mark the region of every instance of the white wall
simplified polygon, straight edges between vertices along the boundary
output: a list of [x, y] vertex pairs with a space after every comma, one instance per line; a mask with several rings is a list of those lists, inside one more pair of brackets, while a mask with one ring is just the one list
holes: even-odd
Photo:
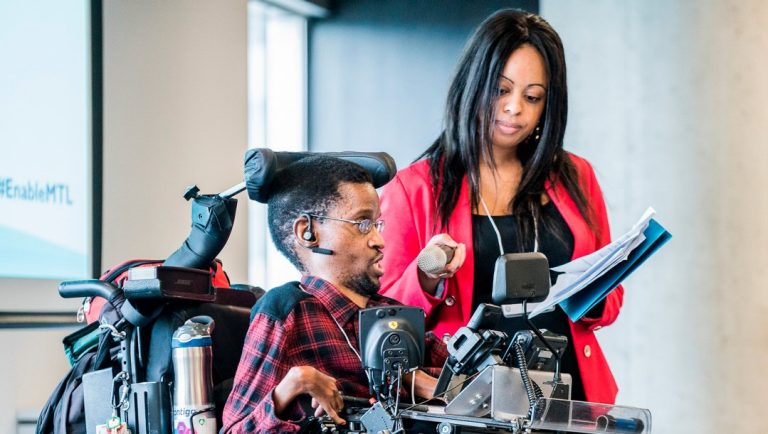
[[657, 208], [659, 221], [673, 233], [673, 240], [626, 282], [625, 306], [616, 324], [598, 333], [621, 388], [618, 402], [652, 409], [655, 433], [758, 432], [768, 380], [761, 371], [768, 361], [768, 321], [763, 313], [768, 302], [761, 265], [768, 259], [768, 232], [765, 225], [768, 202], [763, 184], [767, 183], [768, 135], [764, 126], [767, 117], [768, 77], [768, 3], [756, 0], [734, 2], [718, 1], [541, 1], [541, 13], [559, 32], [566, 47], [571, 101], [566, 145], [593, 161], [607, 198], [614, 236], [626, 230], [648, 204]]
[[[104, 13], [105, 115], [103, 264], [111, 264], [134, 256], [166, 257], [177, 248], [189, 232], [190, 217], [189, 204], [181, 197], [186, 186], [196, 183], [204, 193], [219, 193], [243, 180], [242, 160], [247, 147], [246, 98], [246, 0], [209, 1], [203, 0], [127, 1], [113, 0], [105, 2]], [[221, 257], [233, 281], [244, 282], [246, 271], [245, 206], [240, 206], [234, 232]], [[240, 205], [247, 201], [243, 194]]]
[[[186, 185], [196, 184], [206, 193], [217, 193], [243, 180], [242, 159], [247, 146], [246, 95], [246, 0], [158, 0], [150, 1], [104, 0], [104, 165], [103, 266], [107, 267], [126, 259], [139, 257], [162, 258], [174, 251], [188, 234], [190, 222], [189, 205], [181, 196]], [[68, 368], [60, 342], [62, 337], [75, 329], [44, 330], [0, 330], [0, 433], [13, 433], [17, 411], [38, 410]], [[76, 302], [60, 300], [56, 294], [56, 282], [2, 281], [0, 287], [4, 295], [1, 310], [74, 310]], [[241, 194], [235, 229], [221, 256], [232, 282], [246, 283], [246, 197]]]

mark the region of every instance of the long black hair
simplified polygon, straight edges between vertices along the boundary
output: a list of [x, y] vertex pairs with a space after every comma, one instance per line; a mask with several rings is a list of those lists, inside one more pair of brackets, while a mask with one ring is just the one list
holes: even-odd
[[431, 178], [437, 197], [437, 208], [440, 225], [446, 227], [458, 199], [464, 177], [468, 178], [472, 209], [476, 210], [479, 200], [479, 169], [481, 161], [486, 161], [495, 169], [491, 140], [495, 114], [495, 105], [499, 79], [510, 55], [525, 43], [535, 48], [543, 58], [549, 81], [543, 114], [539, 122], [541, 129], [539, 139], [533, 134], [519, 145], [518, 155], [524, 168], [518, 190], [508, 208], [518, 219], [521, 236], [529, 235], [532, 228], [527, 217], [533, 213], [541, 217], [541, 197], [546, 179], [562, 182], [590, 227], [594, 227], [591, 209], [578, 182], [576, 170], [563, 148], [563, 140], [567, 118], [567, 100], [566, 67], [562, 43], [557, 33], [545, 20], [537, 15], [513, 9], [503, 9], [492, 14], [477, 28], [465, 47], [449, 89], [444, 116], [443, 134], [417, 159], [428, 158]]

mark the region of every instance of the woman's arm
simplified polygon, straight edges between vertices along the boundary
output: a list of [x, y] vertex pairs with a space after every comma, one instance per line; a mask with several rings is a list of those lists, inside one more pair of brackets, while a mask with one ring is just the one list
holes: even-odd
[[[385, 241], [384, 260], [383, 258], [384, 272], [381, 281], [381, 294], [395, 299], [407, 305], [422, 307], [427, 315], [445, 298], [430, 294], [437, 286], [439, 279], [421, 282], [425, 277], [420, 275], [416, 258], [431, 237], [431, 223], [428, 210], [423, 209], [424, 200], [409, 195], [399, 174], [383, 188], [381, 196], [382, 219], [386, 221], [386, 229], [383, 234]], [[419, 194], [430, 194], [425, 187]]]
[[[593, 214], [593, 223], [597, 229], [595, 251], [611, 242], [610, 229], [605, 201], [599, 184], [592, 167], [586, 160], [580, 159], [582, 164], [578, 164], [579, 175], [582, 187], [587, 200], [592, 208]], [[592, 329], [609, 325], [615, 321], [623, 304], [624, 289], [620, 284], [602, 302], [602, 312], [598, 309], [593, 309], [584, 317], [580, 320]]]

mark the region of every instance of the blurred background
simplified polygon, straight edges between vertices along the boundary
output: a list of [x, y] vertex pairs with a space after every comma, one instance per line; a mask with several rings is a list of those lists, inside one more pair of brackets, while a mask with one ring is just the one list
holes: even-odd
[[[597, 333], [621, 389], [616, 403], [651, 409], [657, 433], [761, 432], [759, 421], [768, 381], [758, 368], [768, 363], [768, 322], [764, 314], [768, 299], [762, 278], [768, 243], [766, 191], [768, 154], [768, 81], [768, 3], [759, 0], [529, 1], [393, 0], [97, 0], [84, 2], [86, 13], [93, 4], [101, 17], [102, 114], [101, 175], [93, 177], [103, 198], [97, 202], [96, 260], [101, 270], [129, 258], [165, 258], [189, 233], [189, 207], [182, 197], [186, 185], [197, 184], [204, 193], [218, 193], [242, 181], [242, 156], [248, 147], [314, 151], [361, 150], [390, 152], [400, 168], [410, 164], [439, 134], [446, 90], [456, 61], [472, 29], [497, 8], [517, 7], [541, 14], [558, 31], [565, 44], [570, 102], [565, 148], [592, 161], [604, 192], [614, 237], [627, 231], [649, 205], [674, 238], [627, 281], [624, 308], [615, 324]], [[44, 325], [30, 314], [73, 315], [79, 301], [59, 299], [56, 279], [1, 278], [0, 285], [0, 432], [31, 432], [39, 409], [68, 368], [60, 340], [78, 327], [64, 318]], [[295, 278], [295, 273], [270, 245], [264, 222], [265, 208], [241, 195], [235, 230], [221, 257], [232, 281], [267, 287]], [[40, 22], [51, 26], [58, 20], [49, 1], [31, 1]], [[12, 47], [19, 41], [4, 39], [0, 31], [0, 47]], [[9, 144], [0, 142], [0, 155], [10, 152]]]

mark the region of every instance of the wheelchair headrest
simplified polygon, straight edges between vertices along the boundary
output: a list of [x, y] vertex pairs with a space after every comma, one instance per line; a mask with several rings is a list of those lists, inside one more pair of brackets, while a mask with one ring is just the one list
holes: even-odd
[[351, 151], [318, 153], [306, 152], [276, 152], [267, 148], [259, 148], [246, 151], [245, 158], [245, 181], [248, 194], [250, 199], [263, 203], [268, 203], [271, 183], [275, 177], [283, 168], [300, 159], [314, 155], [324, 155], [342, 159], [358, 165], [370, 173], [375, 189], [383, 186], [393, 178], [397, 171], [394, 159], [388, 154], [384, 152], [355, 152]]

